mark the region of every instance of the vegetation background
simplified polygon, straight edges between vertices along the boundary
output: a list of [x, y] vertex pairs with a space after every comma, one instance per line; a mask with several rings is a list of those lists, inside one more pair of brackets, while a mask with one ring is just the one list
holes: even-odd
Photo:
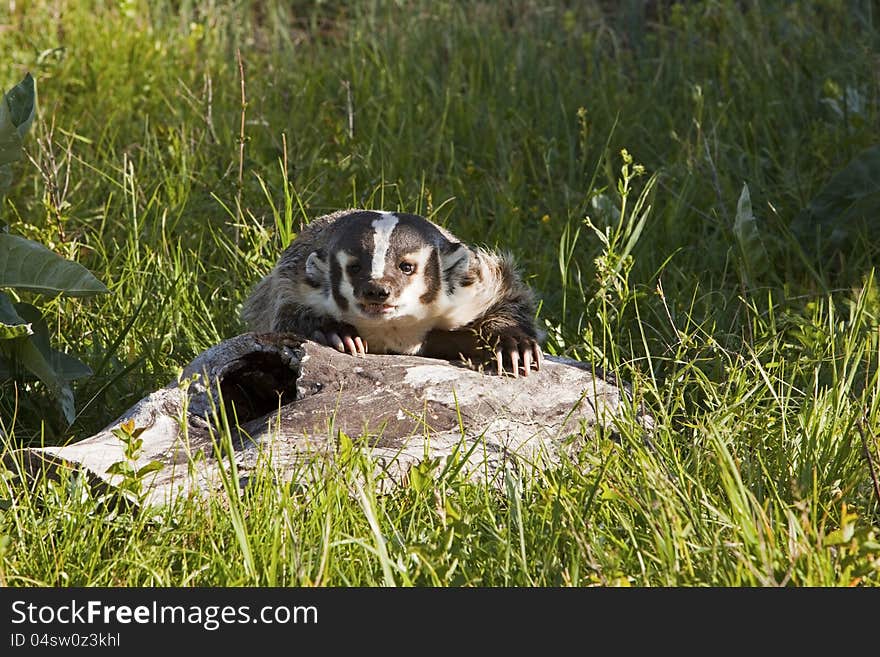
[[629, 381], [658, 426], [648, 445], [625, 417], [616, 442], [597, 435], [574, 465], [524, 474], [501, 492], [436, 472], [394, 495], [349, 494], [356, 463], [310, 492], [262, 477], [244, 494], [142, 513], [110, 504], [76, 474], [25, 486], [13, 468], [0, 470], [0, 585], [833, 585], [880, 583], [880, 493], [877, 489], [880, 296], [874, 278], [880, 205], [880, 16], [871, 0], [624, 2], [398, 0], [394, 2], [4, 0], [0, 9], [0, 87], [9, 88], [30, 71], [38, 81], [38, 113], [1, 214], [10, 229], [88, 267], [110, 290], [91, 299], [29, 297], [49, 320], [55, 346], [83, 360], [93, 372], [75, 383], [77, 417], [70, 427], [38, 383], [9, 380], [0, 385], [1, 450], [85, 438], [143, 396], [170, 381], [199, 351], [243, 330], [236, 315], [244, 295], [305, 221], [335, 208], [357, 206], [422, 212], [468, 241], [511, 249], [543, 301], [539, 316], [549, 332], [547, 351], [596, 362]]

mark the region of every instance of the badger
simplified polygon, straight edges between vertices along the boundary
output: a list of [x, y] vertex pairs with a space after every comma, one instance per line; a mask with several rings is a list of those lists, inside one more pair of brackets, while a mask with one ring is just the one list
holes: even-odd
[[534, 292], [521, 280], [510, 255], [467, 246], [447, 230], [420, 215], [349, 208], [310, 221], [284, 251], [273, 269], [258, 282], [242, 306], [241, 318], [253, 332], [292, 332], [356, 357], [371, 353], [408, 354], [462, 361], [516, 377], [540, 370], [544, 360], [539, 341], [544, 337], [535, 325], [536, 305]]

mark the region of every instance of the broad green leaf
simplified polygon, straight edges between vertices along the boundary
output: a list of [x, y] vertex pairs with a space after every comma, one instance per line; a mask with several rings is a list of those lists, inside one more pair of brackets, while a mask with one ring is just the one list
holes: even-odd
[[744, 184], [738, 203], [733, 230], [739, 246], [741, 258], [744, 263], [749, 276], [759, 275], [767, 270], [769, 259], [758, 229], [756, 218], [753, 213], [748, 186]]
[[18, 324], [25, 323], [25, 319], [18, 314], [12, 301], [8, 295], [0, 291], [0, 321], [10, 324]]
[[0, 101], [0, 165], [6, 165], [21, 158], [22, 139], [32, 123], [35, 113], [35, 88], [34, 79], [28, 74], [21, 82], [7, 92]]
[[30, 324], [7, 324], [0, 321], [0, 339], [12, 339], [33, 334]]
[[11, 186], [13, 177], [11, 167], [11, 163], [21, 158], [22, 154], [22, 139], [32, 123], [35, 113], [36, 101], [34, 80], [28, 73], [21, 82], [6, 93], [0, 100], [0, 195], [4, 194]]
[[78, 359], [51, 347], [49, 339], [49, 330], [48, 325], [39, 310], [34, 305], [23, 303], [14, 304], [14, 311], [31, 326], [33, 335], [31, 339], [44, 358], [52, 368], [60, 380], [65, 382], [91, 375], [93, 371]]
[[4, 98], [7, 102], [12, 122], [16, 127], [20, 136], [24, 137], [34, 119], [36, 104], [36, 91], [34, 78], [28, 72], [24, 79], [7, 92]]
[[793, 232], [801, 238], [811, 239], [818, 233], [834, 244], [840, 244], [861, 226], [875, 233], [880, 227], [880, 145], [876, 145], [860, 152], [842, 169], [833, 175], [819, 192], [795, 218], [791, 226]]
[[0, 167], [5, 168], [10, 164], [18, 160], [22, 157], [22, 139], [16, 127], [12, 122], [6, 103], [0, 100]]
[[51, 394], [59, 404], [68, 423], [72, 423], [75, 418], [74, 399], [72, 390], [68, 383], [60, 378], [31, 339], [28, 337], [4, 343], [9, 348], [5, 351], [13, 359], [43, 382]]
[[32, 334], [33, 332], [31, 324], [25, 321], [17, 312], [10, 298], [5, 294], [0, 291], [0, 339], [10, 339]]
[[83, 266], [78, 263], [65, 259], [38, 243], [16, 235], [0, 234], [0, 288], [9, 287], [51, 295], [64, 294], [77, 297], [94, 295], [107, 292], [107, 288]]
[[93, 375], [92, 369], [87, 365], [75, 357], [55, 349], [50, 349], [49, 361], [59, 378], [65, 381], [69, 381]]
[[0, 197], [11, 187], [13, 179], [12, 167], [9, 163], [5, 165], [0, 165]]
[[48, 354], [50, 349], [48, 324], [39, 309], [32, 304], [24, 303], [15, 303], [12, 308], [22, 320], [31, 323], [34, 334], [32, 341], [48, 360]]

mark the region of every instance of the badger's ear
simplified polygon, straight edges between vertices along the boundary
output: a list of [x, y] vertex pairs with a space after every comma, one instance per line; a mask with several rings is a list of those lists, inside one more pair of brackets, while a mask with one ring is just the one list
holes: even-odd
[[329, 269], [327, 260], [323, 250], [312, 251], [307, 258], [305, 266], [305, 271], [306, 281], [313, 286], [319, 286], [329, 279]]
[[446, 242], [439, 247], [439, 256], [441, 276], [442, 280], [446, 283], [447, 289], [451, 291], [460, 285], [463, 280], [467, 277], [471, 262], [471, 251], [467, 246], [458, 242]]

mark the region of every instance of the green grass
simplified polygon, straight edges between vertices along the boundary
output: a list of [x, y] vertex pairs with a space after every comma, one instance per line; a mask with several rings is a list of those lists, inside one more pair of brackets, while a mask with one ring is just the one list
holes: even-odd
[[[143, 514], [115, 507], [75, 475], [24, 486], [9, 470], [0, 479], [0, 585], [612, 585], [876, 585], [880, 580], [880, 501], [875, 497], [861, 437], [880, 463], [880, 303], [874, 271], [879, 247], [866, 230], [834, 254], [800, 249], [787, 226], [829, 177], [876, 140], [880, 123], [880, 18], [871, 2], [828, 0], [818, 3], [756, 2], [625, 3], [503, 2], [128, 2], [17, 3], [0, 15], [4, 48], [0, 79], [7, 89], [29, 69], [38, 80], [40, 112], [26, 146], [35, 162], [16, 166], [17, 185], [3, 201], [2, 218], [12, 229], [88, 266], [112, 292], [89, 300], [41, 299], [57, 344], [90, 364], [95, 375], [76, 384], [78, 420], [67, 428], [38, 387], [0, 385], [3, 452], [28, 444], [64, 442], [93, 434], [145, 394], [169, 382], [198, 352], [240, 331], [238, 305], [304, 220], [351, 205], [419, 212], [446, 224], [464, 240], [510, 249], [540, 296], [550, 352], [594, 361], [632, 383], [635, 397], [657, 420], [650, 443], [623, 424], [619, 441], [589, 438], [577, 464], [513, 476], [501, 492], [451, 476], [382, 497], [354, 485], [363, 464], [347, 463], [308, 492], [273, 480], [267, 470], [241, 498], [226, 495]], [[747, 184], [766, 257], [739, 249], [734, 224], [742, 187]], [[245, 144], [240, 159], [241, 92], [237, 51], [245, 71]]]

